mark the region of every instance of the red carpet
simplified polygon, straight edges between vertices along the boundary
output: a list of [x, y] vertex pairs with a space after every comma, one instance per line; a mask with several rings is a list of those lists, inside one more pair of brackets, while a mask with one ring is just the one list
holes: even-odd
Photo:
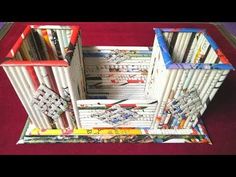
[[[0, 122], [0, 154], [236, 154], [236, 101], [236, 74], [233, 70], [229, 75], [204, 114], [203, 118], [210, 137], [214, 145], [198, 144], [38, 144], [16, 145], [25, 123], [27, 115], [7, 77], [2, 68], [0, 70]], [[83, 46], [92, 45], [111, 45], [116, 46], [120, 45], [133, 46], [152, 46], [154, 35], [153, 27], [189, 27], [206, 28], [208, 32], [213, 38], [234, 66], [236, 66], [236, 50], [219, 32], [214, 25], [206, 24], [176, 23], [127, 23], [73, 23], [80, 25], [82, 32]], [[11, 46], [23, 30], [26, 23], [16, 23], [6, 37], [0, 43], [0, 62], [2, 62], [4, 57]], [[54, 23], [57, 24], [73, 24], [71, 23]], [[43, 23], [46, 24], [53, 24], [51, 23]]]

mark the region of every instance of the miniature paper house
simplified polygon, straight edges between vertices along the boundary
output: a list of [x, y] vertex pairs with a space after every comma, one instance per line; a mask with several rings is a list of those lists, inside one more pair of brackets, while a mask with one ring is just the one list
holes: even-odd
[[78, 27], [72, 26], [28, 26], [16, 42], [7, 56], [7, 60], [2, 65], [27, 112], [32, 123], [36, 127], [42, 129], [115, 128], [120, 127], [146, 129], [189, 129], [195, 126], [230, 70], [233, 68], [211, 37], [202, 29], [155, 29], [155, 36], [153, 48], [147, 47], [84, 47], [82, 51], [80, 31]]

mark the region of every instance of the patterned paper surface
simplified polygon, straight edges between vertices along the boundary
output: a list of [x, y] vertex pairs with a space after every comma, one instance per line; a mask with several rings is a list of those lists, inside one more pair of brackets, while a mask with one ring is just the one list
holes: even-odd
[[40, 86], [35, 93], [33, 100], [31, 101], [33, 106], [35, 106], [42, 112], [53, 119], [58, 119], [63, 112], [67, 110], [68, 106], [67, 102], [54, 92], [42, 84]]
[[190, 131], [186, 130], [186, 133], [182, 129], [179, 134], [177, 130], [175, 134], [174, 134], [166, 130], [161, 133], [160, 131], [156, 133], [150, 130], [138, 129], [85, 129], [63, 130], [42, 130], [36, 129], [31, 125], [27, 122], [23, 131], [20, 139], [17, 144], [22, 144], [53, 143], [201, 143], [212, 144], [208, 136], [205, 127], [201, 121], [195, 128]]

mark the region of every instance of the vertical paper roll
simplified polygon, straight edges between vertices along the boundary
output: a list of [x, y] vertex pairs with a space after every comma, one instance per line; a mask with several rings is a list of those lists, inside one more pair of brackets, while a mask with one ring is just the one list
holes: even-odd
[[[31, 75], [30, 74], [26, 68], [27, 67], [23, 67], [22, 66], [21, 71], [23, 74], [30, 88], [31, 94], [32, 96], [36, 90], [39, 86], [39, 81], [37, 77], [36, 73], [32, 73], [36, 75], [35, 76]], [[36, 110], [42, 119], [45, 119], [43, 120], [47, 119], [46, 115], [44, 115], [44, 114], [40, 112], [36, 109]], [[34, 72], [34, 68], [30, 68], [33, 69]]]
[[80, 118], [79, 117], [79, 113], [77, 107], [76, 102], [78, 98], [79, 97], [75, 95], [76, 90], [74, 90], [73, 85], [70, 79], [71, 79], [70, 74], [69, 68], [63, 68], [65, 72], [65, 76], [68, 86], [69, 91], [71, 95], [71, 100], [72, 104], [75, 117], [77, 126], [77, 128], [81, 128]]
[[27, 100], [22, 92], [22, 90], [17, 83], [15, 76], [11, 73], [9, 69], [11, 67], [9, 66], [5, 67], [3, 67], [3, 68], [7, 75], [11, 83], [19, 98], [21, 102], [26, 109], [26, 113], [27, 112], [32, 123], [38, 127], [42, 129], [45, 128], [40, 121], [36, 119], [36, 115], [32, 112], [31, 107], [31, 106], [27, 101]]

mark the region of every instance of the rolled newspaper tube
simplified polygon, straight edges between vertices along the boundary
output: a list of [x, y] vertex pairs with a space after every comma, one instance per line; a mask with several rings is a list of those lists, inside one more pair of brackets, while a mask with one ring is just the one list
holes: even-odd
[[193, 108], [201, 105], [200, 99], [198, 98], [196, 99], [195, 99], [191, 101], [189, 101], [188, 105], [187, 103], [188, 107], [186, 107], [183, 111], [182, 109], [182, 113], [181, 116], [179, 118], [177, 123], [176, 126], [180, 128], [180, 125], [182, 121], [182, 123], [181, 127], [185, 126], [184, 125], [185, 120], [186, 122], [187, 117], [189, 117], [189, 115], [193, 113], [191, 113], [192, 111], [190, 110], [194, 110]]
[[[39, 83], [36, 73], [30, 72], [29, 71], [26, 67], [22, 67], [21, 70], [30, 88], [30, 90], [32, 94], [33, 96], [33, 94], [38, 87], [39, 87]], [[42, 113], [38, 110], [36, 108], [37, 113], [42, 116], [40, 117], [45, 120], [46, 119], [47, 119], [46, 115]], [[33, 69], [32, 71], [34, 71]]]
[[[203, 95], [204, 94], [214, 78], [216, 74], [216, 70], [207, 70], [203, 78], [202, 79], [198, 88], [198, 92], [201, 96], [200, 95], [201, 99]], [[211, 62], [215, 62], [215, 61], [217, 58], [217, 56], [214, 56], [212, 60], [211, 58]]]
[[214, 57], [214, 53], [215, 53], [214, 49], [211, 47], [208, 54], [205, 59], [204, 63], [207, 64], [211, 63], [211, 59]]
[[218, 57], [215, 51], [213, 51], [211, 57], [212, 58], [209, 58], [208, 62], [212, 64], [214, 64], [217, 60]]
[[62, 52], [61, 49], [60, 45], [61, 45], [58, 39], [58, 36], [56, 31], [52, 29], [51, 32], [53, 39], [53, 44], [54, 44], [57, 56], [57, 57], [59, 60], [63, 60]]
[[[63, 68], [58, 68], [56, 69], [55, 67], [55, 71], [56, 70], [58, 71], [54, 74], [55, 76], [56, 79], [56, 75], [55, 74], [57, 74], [57, 80], [60, 81], [56, 84], [58, 84], [58, 89], [60, 86], [60, 91], [59, 89], [60, 94], [62, 97], [62, 98], [66, 99], [70, 99], [70, 95], [66, 94], [67, 92], [66, 90], [68, 87], [66, 80], [65, 75]], [[67, 111], [65, 112], [66, 116], [69, 126], [70, 129], [74, 129], [72, 128], [74, 127], [72, 122], [73, 118], [70, 114], [69, 111]], [[66, 101], [70, 101], [72, 100], [68, 100]]]
[[[37, 79], [34, 79], [34, 85], [33, 85], [31, 80], [30, 79], [28, 75], [27, 75], [24, 77], [22, 77], [24, 74], [22, 70], [25, 67], [16, 67], [15, 70], [15, 72], [17, 72], [18, 79], [20, 79], [21, 84], [26, 92], [24, 93], [27, 98], [26, 97], [26, 101], [29, 100], [33, 99], [32, 98], [35, 87], [36, 84], [36, 88], [37, 86]], [[30, 101], [28, 104], [30, 105], [29, 108], [33, 114], [34, 117], [37, 117], [36, 121], [37, 120], [41, 122], [41, 125], [44, 125], [44, 127], [51, 128], [51, 126], [48, 121], [47, 117], [45, 116], [36, 109], [31, 107], [33, 106], [31, 105]], [[21, 55], [19, 50], [17, 53], [18, 54], [17, 56], [20, 60], [24, 60], [23, 59]], [[27, 85], [31, 86], [29, 87], [27, 87]], [[34, 77], [32, 76], [34, 78], [36, 77], [34, 75]], [[36, 126], [39, 124], [35, 124]], [[12, 72], [14, 71], [13, 69]], [[29, 81], [30, 83], [28, 83]], [[30, 84], [32, 85], [28, 85]]]
[[48, 34], [47, 29], [42, 29], [41, 32], [42, 38], [45, 44], [49, 58], [47, 59], [53, 59], [51, 60], [55, 59], [55, 58], [52, 47], [51, 48], [50, 40]]
[[168, 32], [169, 36], [168, 34], [167, 45], [169, 49], [170, 47], [170, 43], [173, 36], [173, 32]]
[[63, 41], [61, 30], [56, 30], [56, 31], [58, 38], [59, 43], [62, 55], [63, 58], [65, 58], [65, 47]]
[[204, 39], [204, 35], [200, 33], [199, 32], [199, 37], [195, 46], [194, 49], [193, 55], [190, 61], [192, 63], [197, 63], [197, 60], [199, 53], [200, 55], [201, 45], [203, 43]]
[[64, 70], [68, 87], [70, 93], [71, 99], [72, 104], [75, 117], [76, 121], [77, 128], [81, 128], [80, 118], [79, 117], [79, 113], [77, 107], [76, 102], [78, 98], [79, 97], [75, 95], [76, 91], [77, 90], [74, 90], [72, 83], [70, 79], [71, 77], [70, 78], [70, 73], [69, 68], [63, 68]]
[[192, 56], [194, 56], [191, 61], [191, 63], [199, 63], [199, 60], [201, 56], [202, 51], [202, 47], [206, 41], [206, 40], [203, 34], [200, 34], [200, 36], [198, 42], [196, 46], [194, 55]]
[[40, 42], [39, 36], [36, 30], [35, 29], [31, 29], [31, 31], [29, 35], [29, 37], [31, 41], [31, 42], [34, 47], [33, 47], [37, 55], [37, 60], [46, 59], [46, 58], [42, 52], [43, 49], [41, 45], [41, 40]]
[[[176, 84], [173, 83], [176, 81], [176, 73], [179, 71], [177, 70], [172, 71], [174, 70], [170, 71], [172, 72], [170, 78], [171, 82], [169, 82], [167, 88], [168, 88], [166, 92], [165, 91], [164, 101], [164, 106], [161, 110], [160, 112], [162, 112], [168, 100], [174, 98], [172, 97], [173, 93], [173, 88], [171, 87]], [[181, 60], [180, 55], [178, 55], [178, 53], [181, 53], [183, 49], [182, 45], [178, 45], [180, 46], [175, 46], [174, 51], [173, 55], [174, 54], [176, 49], [177, 52], [177, 56], [175, 53], [174, 57], [176, 57], [176, 62], [181, 62], [182, 58]], [[181, 44], [182, 43], [185, 41], [186, 35], [184, 32], [181, 39], [181, 36], [178, 36]], [[165, 121], [165, 118], [167, 117], [162, 117], [161, 121], [160, 122], [162, 125]], [[172, 91], [169, 91], [169, 86], [170, 88], [171, 86], [170, 90], [172, 90]], [[159, 116], [160, 117], [161, 117], [160, 113]], [[166, 95], [168, 98], [165, 97]], [[177, 75], [178, 77], [178, 74]]]
[[38, 29], [36, 30], [39, 35], [39, 39], [41, 43], [40, 43], [43, 49], [43, 52], [46, 57], [45, 59], [50, 59], [49, 56], [46, 45], [45, 41], [44, 41], [41, 29]]
[[[40, 68], [37, 66], [35, 66], [34, 69], [40, 83], [41, 84], [45, 84], [47, 87], [50, 86], [50, 83], [48, 82], [45, 83], [45, 79], [42, 77], [44, 77], [42, 73], [41, 72]], [[56, 121], [55, 120], [55, 124], [57, 128], [62, 128], [62, 126]]]
[[38, 47], [37, 43], [36, 42], [32, 33], [32, 31], [31, 31], [26, 39], [26, 41], [30, 49], [30, 52], [33, 60], [39, 60], [41, 59], [41, 55], [39, 50]]
[[51, 29], [47, 29], [47, 32], [49, 40], [50, 46], [51, 46], [54, 59], [58, 59], [58, 57], [56, 47], [54, 43], [54, 39], [55, 40], [52, 34], [52, 33]]
[[166, 117], [166, 118], [164, 122], [164, 125], [167, 125], [171, 117], [171, 115], [168, 111]]
[[[75, 95], [74, 97], [75, 91], [73, 89], [72, 84], [70, 78], [70, 71], [72, 70], [72, 66], [68, 67], [70, 68], [63, 68], [64, 72], [66, 77], [65, 76], [68, 86], [68, 87], [70, 91], [71, 94], [72, 92], [71, 98], [72, 104], [74, 108], [75, 115], [78, 128], [80, 127], [79, 119], [78, 114], [78, 112], [76, 108], [76, 102]], [[60, 30], [56, 30], [58, 36], [59, 44], [60, 42], [60, 47], [62, 51], [62, 55], [64, 59], [65, 57], [65, 48], [61, 32]], [[75, 61], [73, 59], [71, 60]], [[71, 57], [73, 58], [73, 56]], [[72, 63], [71, 65], [73, 65]]]
[[168, 45], [167, 39], [168, 41], [169, 33], [165, 32], [164, 32], [163, 33], [164, 38]]
[[187, 117], [185, 122], [183, 126], [183, 128], [187, 128], [188, 125], [191, 120], [193, 119], [195, 118], [193, 118], [195, 114], [199, 114], [199, 112], [202, 107], [202, 106], [201, 102], [199, 102], [194, 105], [192, 106], [196, 108], [192, 109], [194, 108], [191, 108], [191, 112], [187, 113], [186, 115]]
[[179, 124], [178, 129], [183, 129], [183, 127], [187, 118], [188, 117], [184, 116], [183, 117]]
[[[51, 37], [53, 38], [53, 42], [52, 45], [55, 46], [55, 52], [54, 52], [58, 57], [58, 59], [62, 59], [64, 50], [63, 44], [61, 39], [62, 35], [58, 36], [58, 32], [57, 34], [56, 30], [51, 29]], [[62, 72], [63, 72], [59, 66], [58, 68], [54, 68], [54, 72], [53, 72], [55, 77], [58, 77], [54, 79], [58, 80], [57, 81], [57, 83], [55, 83], [55, 88], [57, 84], [57, 86], [59, 94], [64, 98], [65, 98], [63, 87], [65, 89], [68, 87], [64, 84], [65, 80], [64, 75]], [[70, 114], [67, 110], [64, 115], [64, 112], [61, 116], [61, 117], [63, 121], [64, 127], [68, 127], [68, 125], [71, 130], [73, 126], [71, 120]], [[55, 75], [56, 74], [60, 75], [59, 77]], [[58, 30], [59, 32], [63, 30]], [[59, 81], [60, 79], [60, 83]], [[60, 86], [60, 90], [59, 88]], [[60, 85], [61, 84], [63, 85]]]
[[183, 87], [183, 85], [188, 75], [189, 71], [190, 70], [184, 70], [179, 83], [178, 84], [178, 85], [174, 98], [177, 99], [181, 92]]
[[171, 102], [169, 101], [173, 100], [175, 94], [177, 90], [177, 88], [183, 73], [183, 70], [177, 70], [176, 78], [175, 78], [171, 92], [169, 96], [168, 102]]
[[62, 39], [64, 43], [64, 47], [68, 47], [69, 43], [66, 32], [68, 29], [64, 29], [62, 30], [61, 31]]
[[181, 48], [180, 53], [179, 60], [177, 61], [182, 62], [183, 62], [184, 56], [185, 54], [190, 41], [191, 35], [193, 33], [187, 33], [185, 34], [186, 36], [182, 49]]
[[154, 73], [154, 68], [157, 58], [157, 57], [160, 53], [159, 45], [157, 41], [157, 39], [155, 36], [154, 40], [154, 44], [153, 45], [158, 47], [154, 47], [152, 54], [150, 63], [148, 73], [147, 82], [146, 80], [145, 94], [150, 97], [149, 94], [150, 96], [150, 90], [152, 86], [152, 76]]
[[162, 76], [162, 81], [160, 81], [160, 84], [163, 86], [158, 88], [160, 89], [156, 92], [160, 92], [159, 93], [157, 96], [158, 103], [155, 113], [155, 121], [153, 123], [154, 128], [156, 125], [157, 127], [160, 121], [160, 117], [158, 117], [158, 113], [160, 109], [164, 94], [165, 91], [167, 86], [170, 74], [170, 71], [169, 70], [165, 70]]
[[[39, 84], [43, 84], [44, 83], [48, 88], [53, 90], [54, 91], [58, 90], [57, 89], [53, 83], [52, 85], [52, 77], [49, 81], [49, 75], [51, 74], [48, 74], [45, 67], [40, 67], [42, 66], [36, 68], [38, 69], [35, 70], [38, 70], [39, 77], [41, 77], [41, 79], [42, 83]], [[63, 123], [61, 119], [61, 118], [54, 120], [55, 123], [57, 128], [63, 129], [64, 127]], [[53, 85], [53, 89], [52, 88]]]
[[168, 47], [169, 45], [169, 53], [173, 58], [174, 52], [174, 50], [176, 43], [179, 33], [177, 32], [172, 32], [173, 34], [170, 41]]
[[68, 47], [71, 37], [72, 33], [72, 29], [67, 29], [66, 32], [66, 36], [68, 41], [68, 45], [67, 45]]
[[18, 60], [23, 61], [22, 55], [21, 54], [19, 50], [16, 54], [15, 59]]
[[199, 87], [197, 89], [198, 92], [200, 93], [208, 79], [210, 75], [211, 71], [212, 70], [206, 70], [206, 71], [203, 77], [202, 78], [202, 79], [199, 84]]
[[75, 53], [79, 56], [80, 60], [81, 72], [82, 83], [83, 87], [82, 86], [83, 97], [85, 100], [86, 96], [86, 90], [87, 92], [86, 84], [85, 75], [84, 62], [83, 58], [82, 47], [81, 36], [79, 36], [78, 41], [78, 43], [75, 48]]
[[198, 115], [201, 108], [201, 106], [197, 106], [196, 108], [191, 110], [191, 112], [186, 115], [187, 117], [187, 118], [184, 123], [183, 128], [185, 129], [186, 128], [190, 128], [191, 126], [189, 124], [193, 125], [192, 124], [191, 122], [196, 118], [197, 118], [197, 114]]
[[[48, 71], [52, 77], [51, 80], [53, 81], [51, 82], [53, 86], [54, 87], [57, 89], [55, 91], [60, 95], [59, 91], [58, 90], [57, 84], [55, 80], [55, 77], [52, 71], [52, 68], [46, 68], [50, 71]], [[62, 123], [63, 123], [63, 128], [68, 128], [69, 126], [69, 125], [65, 112], [64, 112], [59, 116], [61, 117], [59, 120], [60, 121], [61, 118]], [[63, 109], [63, 111], [65, 111], [68, 109]]]
[[185, 61], [185, 63], [191, 63], [194, 53], [197, 42], [197, 38], [199, 37], [199, 33], [193, 33], [191, 37], [192, 39], [190, 42], [191, 46], [189, 50], [187, 51], [187, 55]]
[[[199, 111], [197, 107], [201, 106], [201, 103], [199, 98], [197, 99], [198, 98], [194, 99], [191, 101], [189, 101], [188, 106], [183, 112], [187, 113], [186, 114], [185, 116], [184, 114], [184, 118], [183, 122], [182, 120], [179, 120], [178, 125], [179, 128], [182, 121], [182, 123], [181, 127], [184, 128], [188, 125], [185, 125], [189, 122], [192, 117], [192, 116], [195, 112]], [[197, 108], [194, 108], [195, 107]]]
[[161, 117], [161, 119], [157, 127], [158, 129], [162, 129], [164, 124], [164, 122], [167, 116], [167, 113], [164, 112]]
[[189, 115], [189, 117], [188, 115], [184, 123], [183, 128], [186, 129], [188, 124], [191, 119], [191, 116], [193, 115]]
[[176, 128], [175, 127], [175, 126], [178, 120], [178, 117], [175, 116], [177, 115], [173, 116], [172, 121], [170, 125], [170, 129]]
[[[150, 93], [154, 99], [154, 95], [156, 98], [160, 98], [159, 102], [161, 103], [162, 97], [163, 97], [163, 93], [162, 92], [164, 91], [162, 87], [158, 87], [158, 84], [162, 83], [164, 88], [165, 86], [166, 88], [167, 81], [169, 77], [170, 71], [163, 68], [164, 66], [159, 62], [154, 65], [154, 68], [152, 72], [153, 74], [151, 76], [151, 84]], [[163, 57], [161, 53], [159, 51], [156, 56], [158, 60], [162, 61], [161, 57]], [[158, 72], [156, 71], [160, 69], [165, 69], [161, 72]], [[162, 40], [161, 35], [160, 37], [159, 35], [160, 40]], [[161, 82], [159, 82], [157, 84], [157, 80]], [[159, 111], [159, 108], [157, 108], [157, 111]], [[162, 91], [157, 91], [157, 90], [161, 90]], [[157, 105], [160, 106], [160, 105], [161, 104]], [[160, 41], [162, 42], [164, 41]]]
[[193, 127], [193, 124], [197, 118], [198, 119], [201, 115], [202, 114], [198, 112], [201, 111], [202, 107], [202, 105], [201, 105], [199, 106], [193, 111], [192, 116], [190, 116], [190, 119], [187, 125], [186, 124], [186, 128], [190, 128]]
[[[18, 79], [20, 80], [22, 86], [26, 92], [25, 95], [27, 95], [27, 100], [29, 100], [29, 105], [30, 103], [31, 98], [32, 100], [33, 94], [30, 90], [29, 86], [27, 87], [28, 84], [27, 81], [24, 76], [22, 70], [23, 67], [17, 67], [15, 68], [18, 75]], [[37, 118], [37, 119], [41, 120], [42, 119], [43, 126], [44, 125], [47, 129], [51, 129], [52, 128], [50, 124], [50, 123], [46, 117], [44, 117], [42, 118], [42, 114], [37, 110], [36, 111], [34, 107], [33, 109], [32, 109], [35, 114]]]
[[182, 61], [181, 55], [184, 53], [182, 51], [185, 46], [186, 46], [185, 42], [186, 42], [187, 33], [182, 33], [182, 37], [180, 41], [179, 46], [177, 50], [176, 57], [176, 61], [175, 59], [176, 63], [178, 63]]
[[38, 58], [34, 55], [37, 54], [33, 52], [36, 52], [32, 50], [34, 50], [34, 46], [31, 45], [29, 39], [29, 35], [31, 34], [27, 35], [27, 37], [26, 38], [22, 38], [24, 39], [22, 43], [23, 44], [24, 42], [25, 48], [27, 51], [29, 59], [28, 57], [28, 59], [33, 60], [37, 59]]
[[199, 76], [201, 70], [200, 69], [196, 69], [196, 71], [195, 69], [191, 80], [190, 81], [189, 85], [187, 86], [187, 90], [191, 90], [196, 82]]
[[164, 39], [166, 43], [167, 48], [169, 49], [170, 45], [171, 35], [171, 33], [165, 32], [163, 33]]
[[197, 124], [199, 119], [197, 118], [196, 118], [193, 123], [192, 126], [193, 127], [195, 127]]
[[187, 43], [187, 45], [184, 51], [183, 57], [181, 61], [182, 63], [186, 63], [187, 58], [190, 52], [191, 47], [196, 34], [197, 33], [190, 32], [189, 35], [189, 39]]
[[164, 94], [162, 102], [161, 101], [160, 105], [161, 103], [159, 111], [157, 116], [160, 117], [161, 117], [161, 119], [160, 123], [163, 124], [165, 120], [165, 116], [164, 118], [163, 113], [165, 107], [167, 103], [168, 97], [170, 95], [171, 89], [173, 85], [176, 75], [177, 70], [171, 70], [170, 77], [166, 88]]
[[202, 88], [201, 92], [199, 94], [200, 99], [202, 99], [202, 103], [204, 103], [203, 98], [204, 95], [206, 95], [206, 93], [210, 86], [214, 80], [215, 77], [217, 73], [217, 70], [211, 70], [211, 74], [210, 72], [209, 77], [206, 82]]
[[195, 70], [190, 70], [183, 85], [183, 86], [182, 90], [185, 91], [186, 91], [193, 77], [194, 71]]
[[214, 80], [211, 82], [210, 86], [206, 92], [203, 96], [202, 101], [202, 103], [208, 105], [208, 104], [210, 100], [207, 99], [210, 99], [210, 96], [212, 92], [213, 92], [216, 85], [220, 77], [223, 72], [224, 71], [218, 71], [215, 77], [214, 76]]
[[202, 103], [204, 104], [208, 104], [208, 102], [206, 102], [212, 92], [218, 81], [220, 77], [224, 71], [223, 70], [219, 70], [218, 72], [217, 70], [214, 78], [211, 82], [210, 85], [207, 90], [202, 92], [204, 95], [200, 95], [200, 96], [202, 99]]
[[196, 80], [197, 81], [193, 84], [193, 88], [197, 90], [206, 72], [206, 70], [201, 70], [200, 69], [199, 74]]
[[84, 86], [85, 84], [83, 70], [82, 72], [83, 68], [81, 66], [81, 62], [82, 62], [80, 57], [78, 53], [78, 51], [79, 51], [77, 47], [78, 47], [78, 44], [76, 44], [74, 52], [74, 57], [80, 59], [76, 61], [78, 66], [80, 67], [79, 71], [79, 75], [81, 76], [78, 77], [80, 85], [79, 89], [80, 95], [81, 96], [80, 99], [86, 99], [85, 86]]
[[176, 120], [174, 127], [173, 125], [174, 129], [178, 129], [181, 121], [185, 119], [185, 116], [180, 114], [177, 114], [176, 118], [177, 116], [177, 122]]
[[201, 48], [199, 52], [199, 54], [196, 59], [197, 64], [198, 63], [201, 63], [205, 61], [206, 57], [207, 56], [209, 52], [211, 47], [207, 39], [204, 37], [204, 41], [201, 46]]
[[[173, 72], [173, 75], [170, 75], [173, 77], [173, 81], [170, 87], [172, 87], [170, 93], [168, 93], [168, 97], [167, 102], [168, 102], [173, 99], [174, 95], [176, 91], [177, 85], [179, 81], [180, 77], [181, 79], [182, 72], [177, 70]], [[176, 62], [181, 62], [183, 58], [184, 50], [186, 50], [187, 44], [187, 43], [189, 39], [187, 39], [185, 38], [190, 38], [190, 36], [188, 37], [188, 34], [186, 33], [183, 34], [184, 39], [182, 40], [183, 42], [181, 43], [185, 42], [184, 47], [180, 48], [179, 46], [178, 53], [181, 53], [181, 56], [177, 56], [177, 60], [179, 60]], [[163, 119], [162, 118], [161, 123], [163, 123], [166, 121]], [[168, 116], [168, 121], [170, 118], [170, 116]], [[166, 124], [169, 122], [165, 123]], [[182, 46], [181, 44], [180, 46]], [[172, 80], [171, 78], [170, 80]]]
[[171, 54], [173, 61], [173, 62], [177, 62], [178, 58], [178, 49], [180, 48], [180, 44], [179, 46], [181, 39], [182, 41], [183, 33], [178, 33], [178, 35], [176, 41], [173, 45], [172, 48], [173, 46], [173, 50]]
[[33, 46], [34, 46], [37, 53], [38, 58], [36, 59], [39, 60], [46, 59], [45, 53], [44, 53], [40, 38], [40, 37], [37, 31], [35, 30], [37, 29], [31, 29], [30, 36], [31, 36], [31, 40], [33, 44]]
[[31, 60], [31, 57], [29, 53], [29, 49], [26, 44], [25, 40], [23, 40], [21, 45], [20, 49], [19, 49], [25, 61], [26, 60]]
[[39, 68], [40, 70], [44, 81], [47, 86], [48, 87], [54, 91], [54, 92], [58, 93], [58, 89], [56, 83], [51, 67], [42, 67], [40, 66]]
[[17, 84], [15, 76], [11, 73], [9, 69], [12, 66], [5, 66], [7, 67], [3, 67], [3, 68], [7, 75], [10, 81], [18, 96], [21, 102], [24, 106], [26, 109], [26, 111], [29, 116], [30, 121], [35, 125], [41, 129], [43, 129], [44, 128], [41, 122], [38, 122], [40, 121], [36, 119], [36, 115], [32, 112], [31, 107], [31, 106], [27, 101], [27, 100], [22, 92], [23, 90], [24, 89], [20, 89], [22, 88]]

